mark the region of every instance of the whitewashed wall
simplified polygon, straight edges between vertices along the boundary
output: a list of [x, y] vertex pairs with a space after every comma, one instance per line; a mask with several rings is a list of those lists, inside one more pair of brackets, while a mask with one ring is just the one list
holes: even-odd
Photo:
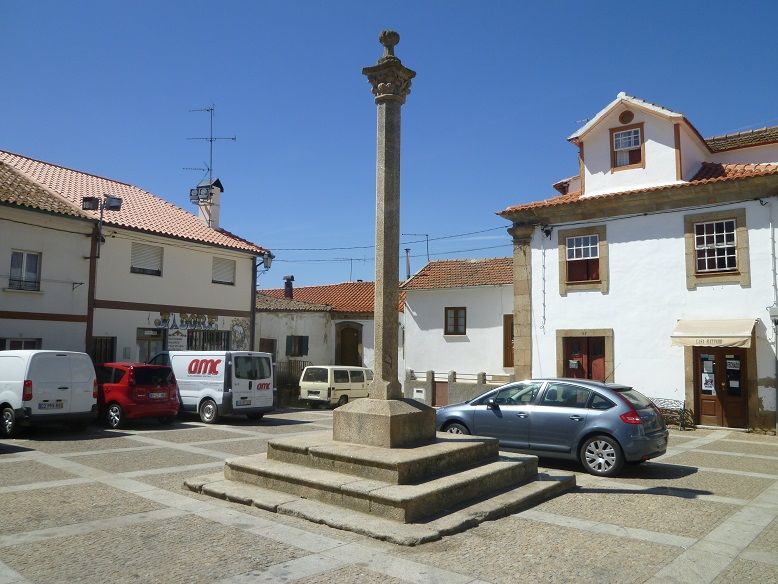
[[[0, 210], [0, 311], [47, 313], [87, 316], [89, 266], [90, 237], [93, 223], [3, 206]], [[84, 351], [86, 323], [59, 322], [24, 319], [0, 319], [0, 338], [41, 338], [43, 349], [55, 349]], [[12, 250], [41, 253], [41, 288], [40, 292], [8, 290], [8, 283]]]
[[[248, 255], [224, 249], [200, 245], [184, 241], [158, 237], [123, 230], [105, 229], [106, 242], [102, 247], [98, 268], [96, 298], [103, 300], [167, 304], [196, 307], [217, 307], [223, 309], [248, 311], [252, 309], [251, 298], [252, 258]], [[162, 276], [130, 273], [132, 242], [164, 247]], [[235, 285], [212, 284], [212, 262], [214, 257], [236, 260]]]
[[[569, 291], [565, 298], [558, 293], [559, 272], [555, 232], [549, 240], [536, 230], [532, 244], [533, 376], [556, 376], [556, 329], [612, 328], [614, 332], [614, 381], [631, 385], [653, 397], [685, 399], [683, 348], [671, 346], [670, 336], [678, 319], [761, 319], [757, 329], [758, 379], [775, 379], [775, 361], [773, 329], [766, 309], [774, 300], [771, 265], [770, 216], [776, 221], [778, 202], [774, 197], [770, 206], [762, 207], [757, 201], [712, 208], [718, 212], [730, 208], [746, 208], [750, 256], [751, 286], [727, 285], [702, 286], [691, 292], [686, 287], [684, 229], [683, 216], [688, 213], [676, 212], [606, 221], [609, 256], [610, 290], [607, 296], [598, 291]], [[759, 387], [759, 395], [766, 409], [775, 409], [775, 392], [773, 388]]]
[[315, 364], [330, 364], [334, 355], [334, 332], [331, 327], [330, 316], [328, 312], [258, 312], [256, 316], [255, 329], [255, 344], [258, 349], [260, 338], [266, 338], [277, 339], [277, 360], [286, 360], [286, 336], [291, 335], [309, 336], [309, 352], [307, 356], [292, 358], [309, 361]]
[[[503, 367], [503, 315], [513, 313], [513, 285], [501, 285], [429, 290], [406, 290], [405, 323], [405, 367], [420, 372], [431, 370], [443, 372], [454, 370], [461, 373], [509, 374], [512, 370]], [[467, 307], [466, 335], [444, 335], [444, 307]]]
[[712, 161], [717, 162], [744, 163], [761, 163], [778, 162], [778, 144], [768, 144], [766, 145], [717, 153], [712, 156]]
[[673, 122], [636, 108], [631, 108], [635, 115], [631, 124], [644, 122], [645, 160], [645, 168], [640, 168], [611, 172], [611, 163], [610, 128], [622, 126], [617, 117], [622, 110], [616, 110], [604, 119], [584, 137], [585, 183], [585, 195], [590, 196], [610, 192], [676, 183], [675, 143]]

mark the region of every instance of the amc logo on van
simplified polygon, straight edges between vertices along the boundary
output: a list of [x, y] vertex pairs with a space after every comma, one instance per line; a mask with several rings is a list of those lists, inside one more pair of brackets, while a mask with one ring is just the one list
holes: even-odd
[[189, 364], [187, 370], [190, 375], [219, 375], [218, 366], [222, 361], [221, 359], [193, 359]]

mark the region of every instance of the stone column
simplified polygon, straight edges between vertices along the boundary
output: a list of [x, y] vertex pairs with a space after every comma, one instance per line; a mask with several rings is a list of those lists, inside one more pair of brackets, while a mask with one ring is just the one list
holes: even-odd
[[383, 31], [378, 38], [384, 48], [384, 53], [375, 66], [364, 68], [362, 72], [371, 84], [377, 108], [376, 212], [375, 265], [376, 272], [374, 306], [375, 346], [374, 379], [370, 387], [370, 397], [378, 399], [402, 399], [402, 391], [398, 376], [398, 308], [399, 286], [400, 202], [400, 143], [401, 107], [410, 91], [411, 81], [416, 73], [402, 65], [401, 61], [394, 55], [394, 47], [400, 42], [399, 34], [393, 31]]
[[514, 373], [516, 380], [532, 378], [532, 286], [531, 239], [535, 228], [530, 225], [515, 224], [508, 231], [513, 240], [513, 273], [514, 317], [513, 321], [514, 343]]
[[416, 73], [403, 66], [393, 51], [400, 39], [395, 31], [382, 31], [379, 39], [385, 50], [376, 65], [362, 69], [371, 85], [377, 108], [376, 219], [376, 274], [374, 303], [375, 341], [374, 378], [370, 386], [368, 398], [359, 399], [338, 408], [333, 412], [333, 441], [390, 448], [422, 447], [435, 441], [435, 410], [421, 402], [403, 398], [401, 385], [398, 379], [398, 324], [400, 208], [400, 109], [410, 91], [411, 80]]

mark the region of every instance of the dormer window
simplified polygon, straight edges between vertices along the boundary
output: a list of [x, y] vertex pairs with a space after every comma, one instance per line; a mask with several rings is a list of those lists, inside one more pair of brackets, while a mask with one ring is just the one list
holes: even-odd
[[639, 167], [644, 169], [644, 158], [643, 123], [630, 125], [610, 129], [611, 139], [611, 162], [613, 171]]

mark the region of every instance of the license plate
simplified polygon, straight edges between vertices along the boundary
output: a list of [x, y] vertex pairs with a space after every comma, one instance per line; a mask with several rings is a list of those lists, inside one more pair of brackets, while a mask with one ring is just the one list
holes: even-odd
[[167, 393], [165, 392], [152, 392], [148, 394], [148, 395], [150, 399], [162, 399], [167, 397]]
[[320, 394], [320, 392], [318, 391], [308, 391], [308, 395], [311, 396], [319, 396]]
[[39, 410], [56, 409], [63, 409], [64, 405], [63, 401], [58, 401], [54, 402], [39, 402], [38, 407]]
[[237, 406], [246, 406], [251, 405], [251, 400], [249, 399], [243, 398], [239, 400], [236, 403]]

